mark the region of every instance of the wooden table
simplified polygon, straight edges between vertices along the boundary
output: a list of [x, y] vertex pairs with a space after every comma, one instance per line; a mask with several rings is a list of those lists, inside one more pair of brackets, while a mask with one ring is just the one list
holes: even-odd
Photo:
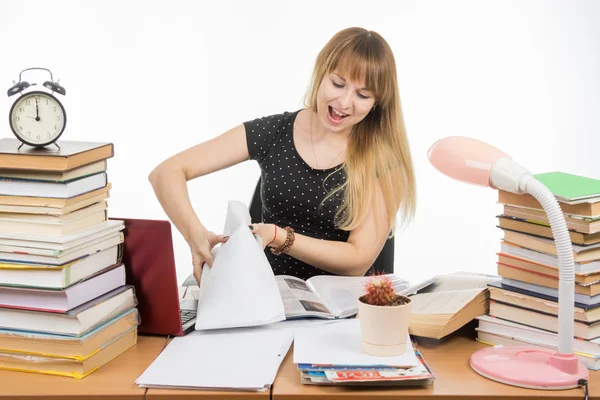
[[[36, 399], [40, 398], [59, 399], [111, 399], [187, 399], [267, 399], [271, 397], [275, 400], [289, 399], [298, 400], [303, 399], [348, 398], [356, 400], [390, 397], [453, 399], [472, 399], [485, 398], [494, 400], [535, 399], [542, 397], [574, 399], [583, 399], [583, 388], [564, 391], [542, 391], [523, 389], [501, 384], [479, 376], [469, 367], [469, 357], [472, 352], [486, 346], [476, 342], [470, 337], [454, 336], [440, 343], [429, 341], [419, 340], [419, 347], [437, 377], [433, 386], [419, 389], [367, 388], [356, 388], [301, 385], [299, 372], [294, 364], [291, 350], [281, 366], [271, 391], [259, 392], [151, 389], [139, 388], [134, 382], [158, 355], [166, 344], [165, 338], [140, 336], [138, 344], [82, 380], [53, 376], [7, 371], [0, 371], [0, 400], [13, 399]], [[600, 372], [590, 370], [590, 399], [600, 400]]]
[[[292, 400], [311, 399], [311, 400], [336, 398], [354, 400], [362, 400], [403, 396], [409, 398], [434, 398], [440, 400], [449, 400], [485, 398], [493, 400], [520, 399], [537, 399], [541, 397], [548, 397], [583, 400], [585, 391], [581, 388], [562, 391], [547, 391], [524, 389], [498, 383], [481, 376], [472, 370], [469, 364], [469, 357], [473, 352], [487, 346], [476, 342], [473, 338], [461, 336], [453, 336], [441, 342], [425, 340], [418, 341], [420, 350], [436, 376], [434, 385], [423, 388], [366, 388], [307, 385], [300, 384], [300, 374], [293, 362], [293, 351], [289, 352], [283, 363], [272, 387], [272, 400]], [[589, 389], [590, 399], [600, 399], [600, 371], [590, 371], [590, 385]]]
[[67, 399], [71, 400], [88, 399], [100, 400], [109, 399], [144, 399], [146, 388], [139, 388], [134, 382], [160, 353], [166, 342], [164, 337], [138, 336], [138, 344], [81, 380], [77, 380], [73, 378], [12, 371], [0, 371], [0, 399], [26, 399], [30, 400], [39, 398], [52, 399]]

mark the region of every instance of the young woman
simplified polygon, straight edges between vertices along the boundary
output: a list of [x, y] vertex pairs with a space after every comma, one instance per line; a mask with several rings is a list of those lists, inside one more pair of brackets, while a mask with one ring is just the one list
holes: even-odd
[[402, 117], [394, 57], [389, 45], [379, 34], [360, 28], [349, 28], [335, 34], [318, 55], [306, 101], [306, 109], [261, 118], [246, 122], [212, 139], [184, 151], [164, 161], [152, 171], [149, 178], [157, 197], [168, 216], [190, 245], [195, 279], [199, 282], [202, 263], [212, 264], [211, 248], [227, 239], [206, 229], [194, 211], [187, 192], [187, 181], [231, 166], [250, 159], [258, 161], [261, 171], [262, 222], [250, 227], [268, 248], [265, 252], [275, 273], [292, 275], [305, 279], [317, 274], [364, 275], [376, 259], [395, 224], [398, 211], [401, 223], [408, 223], [414, 215], [416, 204], [416, 192], [413, 165]]

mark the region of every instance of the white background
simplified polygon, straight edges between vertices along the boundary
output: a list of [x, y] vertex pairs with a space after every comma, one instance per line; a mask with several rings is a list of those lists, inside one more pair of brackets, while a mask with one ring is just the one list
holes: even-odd
[[[346, 27], [361, 26], [381, 33], [392, 47], [396, 57], [404, 113], [415, 164], [418, 187], [418, 213], [414, 223], [396, 235], [396, 273], [411, 279], [460, 270], [494, 273], [500, 236], [495, 217], [500, 211], [494, 190], [473, 187], [448, 179], [429, 166], [425, 152], [439, 138], [450, 135], [468, 135], [493, 144], [536, 173], [557, 170], [600, 178], [600, 82], [598, 78], [600, 49], [600, 1], [347, 1], [48, 1], [0, 0], [0, 83], [6, 91], [22, 69], [34, 66], [49, 67], [68, 92], [62, 99], [69, 119], [63, 139], [114, 142], [116, 156], [109, 160], [109, 178], [113, 185], [109, 207], [111, 217], [166, 219], [147, 180], [148, 173], [163, 159], [252, 118], [300, 109], [316, 55], [333, 34]], [[222, 230], [227, 199], [249, 200], [260, 171], [255, 163], [249, 162], [189, 183], [191, 198], [204, 225], [218, 233]], [[191, 272], [189, 249], [177, 231], [173, 237], [180, 282]], [[41, 84], [48, 76], [32, 72], [23, 79]], [[7, 113], [14, 99], [1, 95], [0, 109]], [[2, 137], [12, 137], [7, 120], [0, 128]]]

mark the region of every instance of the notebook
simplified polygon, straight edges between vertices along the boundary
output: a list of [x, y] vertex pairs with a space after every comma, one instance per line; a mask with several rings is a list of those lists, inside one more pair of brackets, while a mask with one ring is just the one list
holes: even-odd
[[196, 319], [197, 301], [192, 299], [180, 300], [177, 281], [172, 237], [171, 222], [162, 220], [126, 219], [114, 218], [124, 221], [125, 227], [123, 231], [125, 239], [124, 244], [123, 262], [126, 267], [126, 283], [135, 286], [135, 293], [138, 300], [138, 307], [141, 322], [138, 328], [138, 333], [181, 336], [193, 331]]
[[548, 172], [548, 173], [535, 174], [535, 178], [544, 184], [559, 200], [568, 201], [574, 201], [586, 199], [596, 198], [600, 197], [600, 180], [590, 178], [561, 172]]

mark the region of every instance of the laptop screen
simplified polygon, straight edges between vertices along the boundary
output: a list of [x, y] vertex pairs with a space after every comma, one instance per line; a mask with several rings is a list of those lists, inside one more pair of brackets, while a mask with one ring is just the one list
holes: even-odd
[[171, 229], [171, 222], [162, 220], [127, 219], [113, 218], [123, 220], [125, 224], [123, 262], [126, 269], [126, 283], [134, 286], [141, 321], [138, 329], [139, 333], [166, 335], [183, 335], [180, 311], [180, 304]]

